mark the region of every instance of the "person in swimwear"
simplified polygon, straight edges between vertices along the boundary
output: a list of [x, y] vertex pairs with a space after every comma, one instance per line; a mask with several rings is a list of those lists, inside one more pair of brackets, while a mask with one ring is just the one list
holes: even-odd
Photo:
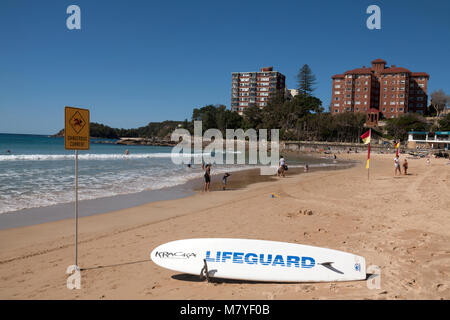
[[210, 169], [211, 165], [209, 164], [207, 164], [205, 168], [205, 172], [204, 177], [205, 181], [204, 190], [205, 192], [209, 192], [210, 190], [210, 180], [211, 182], [210, 173]]

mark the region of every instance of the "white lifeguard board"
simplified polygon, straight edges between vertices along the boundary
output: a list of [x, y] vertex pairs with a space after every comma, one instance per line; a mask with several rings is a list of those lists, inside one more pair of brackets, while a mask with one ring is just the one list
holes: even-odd
[[164, 268], [188, 274], [199, 275], [206, 261], [210, 277], [242, 280], [280, 282], [321, 282], [362, 280], [366, 279], [366, 270], [365, 259], [360, 256], [345, 252], [331, 249], [290, 243], [262, 240], [238, 239], [204, 238], [202, 239], [189, 239], [173, 241], [160, 245], [152, 251], [150, 257], [153, 262]]

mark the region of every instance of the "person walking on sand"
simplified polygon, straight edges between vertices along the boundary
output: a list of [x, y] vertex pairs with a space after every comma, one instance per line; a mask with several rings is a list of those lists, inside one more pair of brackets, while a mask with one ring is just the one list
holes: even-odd
[[207, 164], [205, 168], [205, 172], [204, 177], [205, 181], [204, 190], [205, 192], [209, 192], [210, 190], [210, 180], [211, 182], [210, 175], [210, 169], [211, 165], [209, 164]]
[[397, 174], [397, 170], [401, 176], [401, 169], [400, 164], [399, 157], [397, 154], [394, 159], [395, 172], [394, 173], [395, 177]]
[[405, 158], [403, 162], [403, 165], [404, 175], [407, 175], [408, 165], [407, 159]]

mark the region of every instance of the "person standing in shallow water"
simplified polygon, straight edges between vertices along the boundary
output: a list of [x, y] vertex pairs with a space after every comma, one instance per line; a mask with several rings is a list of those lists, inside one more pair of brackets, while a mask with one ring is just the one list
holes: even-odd
[[204, 177], [205, 181], [204, 190], [205, 192], [209, 192], [210, 190], [210, 169], [211, 165], [209, 164], [207, 164], [205, 168], [205, 172]]

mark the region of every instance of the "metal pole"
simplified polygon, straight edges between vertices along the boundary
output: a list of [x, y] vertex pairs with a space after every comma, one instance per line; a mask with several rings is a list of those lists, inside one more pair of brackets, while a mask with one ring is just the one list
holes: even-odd
[[75, 150], [75, 264], [78, 268], [78, 150]]

